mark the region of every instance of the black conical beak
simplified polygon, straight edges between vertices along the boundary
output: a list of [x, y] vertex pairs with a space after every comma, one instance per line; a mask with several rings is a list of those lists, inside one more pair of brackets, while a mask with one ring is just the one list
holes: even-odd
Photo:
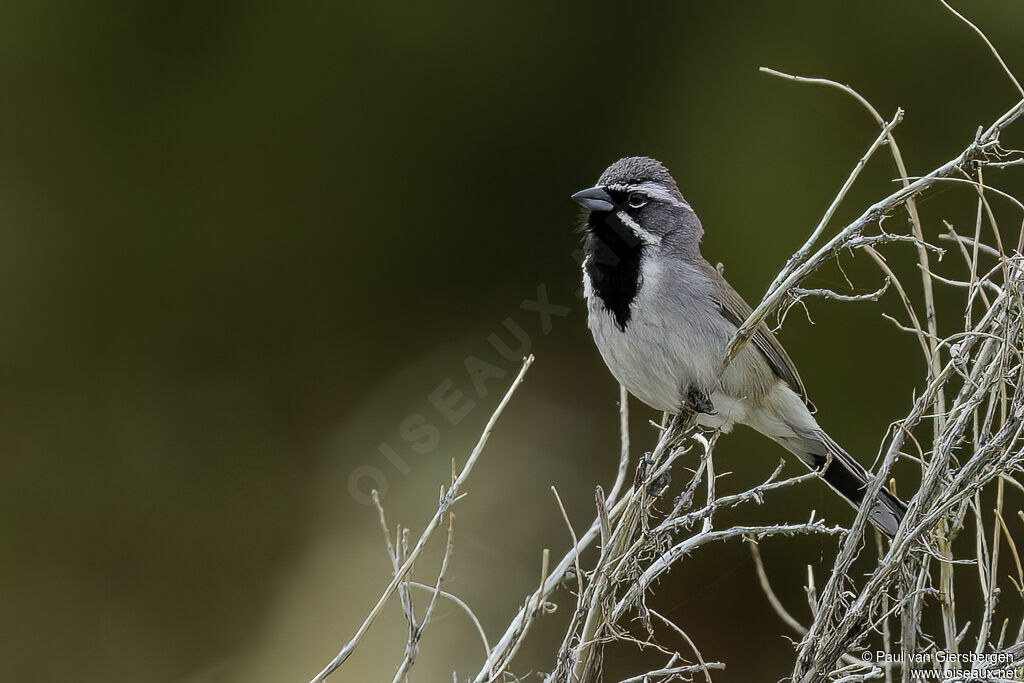
[[614, 203], [613, 199], [603, 187], [596, 186], [591, 188], [580, 191], [572, 195], [573, 200], [585, 208], [592, 211], [611, 211], [614, 207]]

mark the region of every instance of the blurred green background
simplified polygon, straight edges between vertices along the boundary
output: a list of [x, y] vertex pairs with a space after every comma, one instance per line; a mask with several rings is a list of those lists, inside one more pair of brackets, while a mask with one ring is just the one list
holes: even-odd
[[[912, 175], [951, 158], [1015, 99], [1015, 90], [982, 43], [935, 1], [854, 3], [387, 3], [11, 2], [0, 5], [0, 321], [0, 430], [0, 679], [14, 681], [307, 681], [348, 638], [390, 576], [375, 513], [351, 494], [382, 480], [389, 519], [421, 530], [455, 459], [463, 461], [515, 369], [487, 341], [510, 317], [527, 335], [538, 362], [501, 422], [456, 514], [456, 550], [447, 587], [474, 606], [494, 640], [537, 579], [543, 547], [560, 557], [570, 541], [549, 488], [557, 486], [579, 531], [593, 516], [593, 486], [611, 482], [617, 458], [616, 386], [593, 348], [578, 299], [577, 210], [567, 198], [620, 156], [646, 153], [666, 161], [705, 223], [705, 253], [752, 302], [812, 228], [877, 129], [863, 111], [841, 94], [759, 75], [758, 65], [849, 82], [889, 117], [902, 105], [908, 116], [897, 132]], [[923, 368], [913, 341], [877, 315], [900, 310], [889, 296], [881, 305], [811, 303], [814, 326], [794, 311], [782, 335], [832, 435], [868, 464], [887, 424], [906, 410]], [[716, 681], [776, 680], [789, 670], [792, 644], [757, 588], [746, 548], [737, 543], [704, 549], [660, 584], [658, 605], [690, 632], [706, 658], [729, 662]], [[463, 614], [442, 603], [411, 679], [433, 682], [476, 673], [482, 650]], [[762, 551], [785, 602], [805, 620], [804, 564], [827, 570], [834, 540], [765, 541]], [[394, 604], [338, 679], [388, 681], [402, 655], [405, 628]], [[804, 520], [812, 508], [837, 523], [850, 520], [849, 509], [814, 483], [725, 518], [758, 521]], [[1016, 0], [958, 2], [1024, 74], [1024, 4]], [[745, 486], [765, 477], [784, 452], [742, 429], [721, 442], [717, 469], [735, 472], [722, 486]], [[514, 669], [545, 671], [570, 602], [562, 592], [559, 613], [543, 620]], [[935, 192], [921, 210], [933, 234], [944, 219], [972, 225], [971, 188]], [[837, 225], [892, 189], [892, 165], [880, 156], [837, 219]], [[445, 420], [427, 397], [440, 386], [474, 402], [457, 426]], [[541, 287], [553, 303], [570, 307], [545, 333], [538, 315], [519, 306]], [[480, 397], [463, 364], [469, 355], [501, 368]], [[652, 447], [651, 414], [634, 405], [634, 449]], [[881, 277], [863, 260], [846, 260], [860, 292], [876, 287]], [[419, 453], [401, 435], [420, 415], [434, 430]], [[609, 680], [638, 666], [634, 649], [620, 649], [608, 663]], [[1020, 168], [989, 178], [996, 186], [1021, 193]], [[835, 269], [823, 271], [818, 284], [842, 285]], [[430, 582], [436, 554], [419, 567]]]

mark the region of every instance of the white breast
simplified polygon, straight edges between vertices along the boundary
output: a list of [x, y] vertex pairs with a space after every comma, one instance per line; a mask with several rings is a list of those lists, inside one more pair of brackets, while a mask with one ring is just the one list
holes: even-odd
[[710, 394], [718, 388], [722, 354], [730, 334], [727, 323], [715, 309], [708, 292], [683, 292], [677, 284], [682, 281], [702, 282], [707, 279], [695, 275], [690, 279], [674, 269], [697, 268], [677, 261], [672, 262], [674, 282], [668, 280], [663, 266], [657, 259], [642, 260], [642, 285], [631, 307], [631, 316], [624, 331], [619, 329], [614, 318], [594, 292], [584, 263], [584, 291], [588, 304], [588, 323], [598, 348], [614, 377], [639, 399], [658, 410], [678, 413], [688, 387], [697, 386]]

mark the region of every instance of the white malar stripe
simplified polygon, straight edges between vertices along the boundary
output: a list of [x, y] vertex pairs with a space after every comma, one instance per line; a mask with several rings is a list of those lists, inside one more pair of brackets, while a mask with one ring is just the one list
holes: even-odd
[[645, 229], [628, 215], [625, 210], [618, 210], [616, 214], [618, 218], [638, 236], [641, 240], [650, 245], [660, 245], [662, 238]]

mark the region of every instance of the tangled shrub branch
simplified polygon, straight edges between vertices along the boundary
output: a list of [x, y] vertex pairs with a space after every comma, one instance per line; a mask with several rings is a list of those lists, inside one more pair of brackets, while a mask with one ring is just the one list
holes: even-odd
[[[655, 450], [631, 467], [626, 393], [620, 395], [622, 439], [620, 463], [611, 489], [596, 488], [594, 521], [580, 534], [561, 509], [573, 545], [556, 562], [544, 551], [539, 582], [497, 640], [490, 642], [469, 606], [441, 588], [452, 544], [449, 516], [499, 414], [523, 379], [532, 359], [528, 359], [488, 424], [477, 448], [441, 495], [436, 514], [415, 544], [400, 527], [395, 543], [384, 525], [394, 576], [358, 632], [313, 680], [324, 680], [347, 660], [388, 600], [397, 593], [410, 626], [404, 659], [393, 680], [403, 680], [415, 662], [421, 638], [439, 598], [453, 600], [474, 619], [487, 652], [473, 683], [512, 680], [515, 657], [537, 620], [555, 608], [555, 593], [573, 585], [572, 613], [545, 680], [553, 683], [601, 680], [604, 654], [614, 642], [629, 641], [664, 655], [661, 665], [624, 680], [653, 682], [711, 677], [724, 663], [704, 658], [694, 638], [647, 604], [656, 580], [694, 553], [723, 541], [740, 540], [750, 544], [760, 584], [773, 608], [800, 639], [794, 650], [792, 681], [913, 680], [913, 654], [943, 651], [976, 664], [965, 666], [932, 658], [927, 666], [946, 669], [947, 680], [1008, 680], [983, 671], [977, 662], [996, 662], [1005, 670], [1024, 666], [1024, 618], [999, 620], [999, 603], [1014, 602], [1017, 616], [1024, 601], [1024, 567], [1007, 518], [1008, 497], [1024, 492], [1024, 393], [1024, 220], [1000, 226], [992, 203], [1005, 201], [1020, 219], [1024, 204], [987, 183], [986, 173], [1024, 164], [1024, 154], [1002, 147], [1000, 134], [1024, 114], [1024, 91], [1000, 58], [1022, 99], [984, 128], [947, 162], [920, 177], [909, 176], [894, 134], [904, 112], [887, 119], [853, 89], [826, 79], [799, 77], [764, 68], [769, 74], [801, 83], [835, 88], [854, 98], [880, 129], [805, 243], [795, 252], [731, 342], [723, 363], [728, 365], [759, 326], [813, 295], [839, 301], [873, 301], [895, 294], [903, 307], [905, 321], [891, 320], [917, 340], [927, 372], [909, 412], [895, 421], [881, 438], [876, 475], [849, 530], [817, 520], [773, 525], [722, 525], [715, 514], [721, 510], [755, 505], [783, 488], [803, 485], [814, 473], [783, 479], [781, 465], [759, 485], [743, 491], [721, 491], [713, 463], [717, 434], [701, 432], [690, 413], [664, 418]], [[808, 534], [838, 535], [839, 549], [823, 586], [806, 586], [814, 601], [806, 624], [786, 609], [773, 590], [756, 544], [763, 539]], [[870, 507], [898, 460], [915, 462], [921, 480], [894, 538], [865, 537]], [[890, 154], [900, 188], [863, 209], [855, 220], [829, 234], [829, 225], [865, 166], [884, 149]], [[864, 252], [879, 269], [883, 284], [867, 295], [803, 287], [807, 277], [843, 253]], [[976, 219], [973, 225], [929, 230], [919, 215], [916, 200], [940, 184], [969, 186]], [[447, 517], [450, 532], [441, 569], [432, 582], [418, 583], [411, 579], [416, 558]], [[912, 245], [922, 293], [914, 299], [885, 251]], [[669, 474], [683, 458], [692, 465], [676, 496], [669, 496]], [[957, 595], [957, 582], [968, 572], [977, 573], [978, 599]], [[414, 587], [432, 594], [424, 614], [417, 618], [409, 595]], [[963, 318], [939, 321], [937, 302], [955, 300]], [[864, 661], [857, 653], [875, 645], [896, 661]], [[686, 648], [668, 648], [654, 632], [666, 627]], [[871, 571], [853, 571], [857, 559], [876, 552]], [[583, 567], [583, 552], [599, 547], [594, 563]]]

